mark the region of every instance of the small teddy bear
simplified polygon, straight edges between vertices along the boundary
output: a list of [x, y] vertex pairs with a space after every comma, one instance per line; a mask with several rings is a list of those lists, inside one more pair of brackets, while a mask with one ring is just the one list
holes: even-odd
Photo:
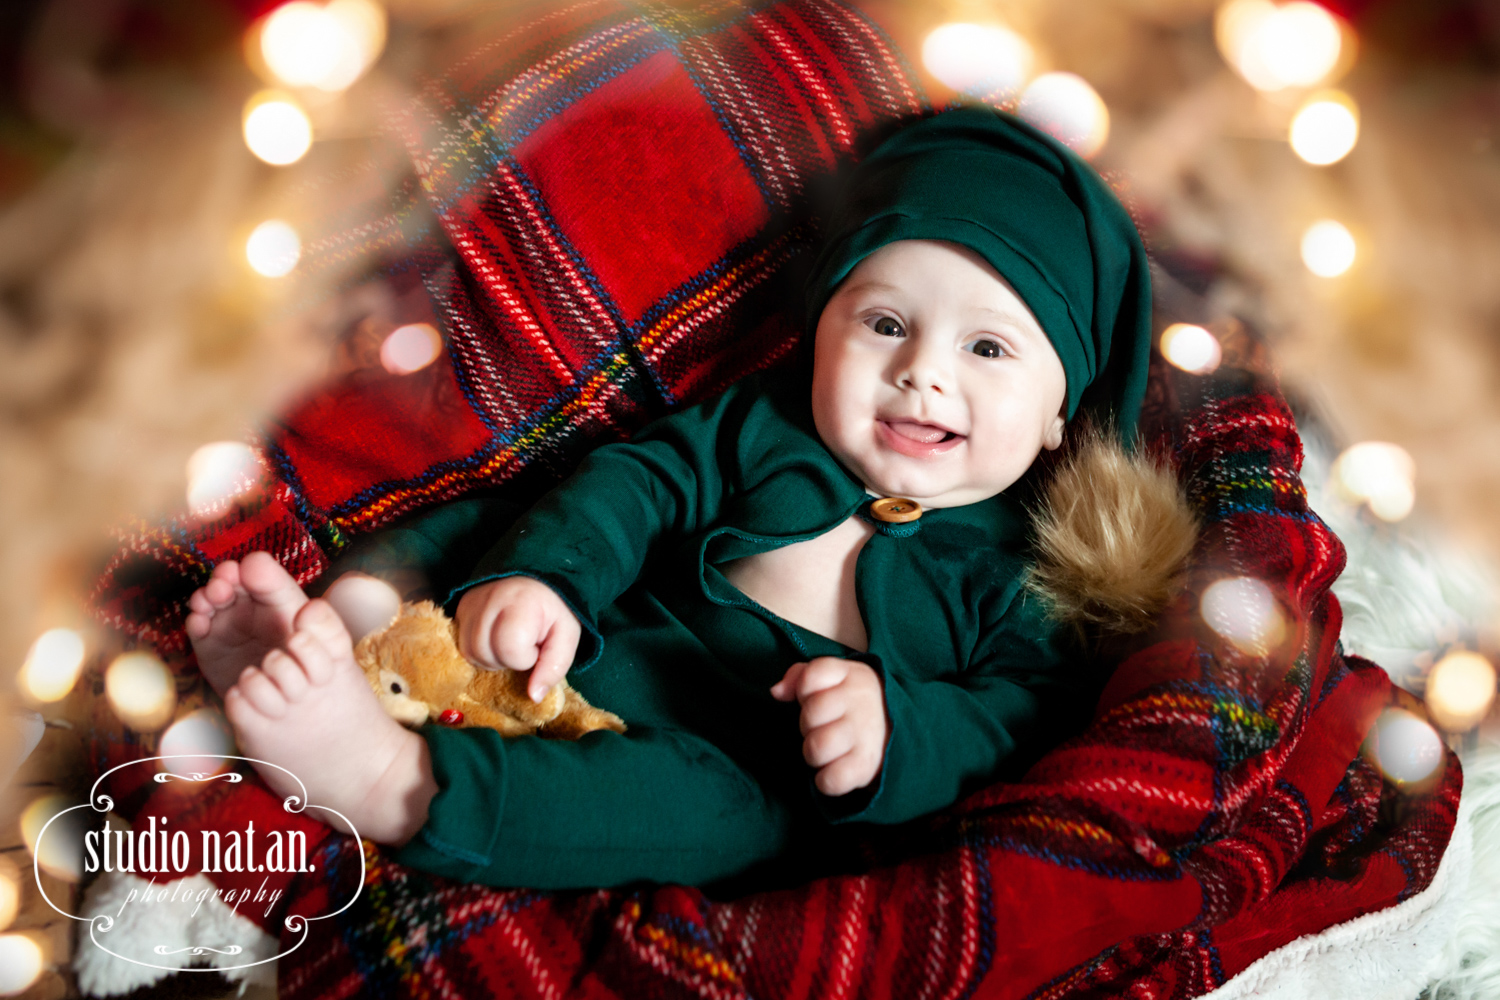
[[398, 721], [414, 728], [432, 719], [449, 726], [493, 728], [506, 737], [535, 734], [550, 738], [575, 739], [592, 730], [607, 729], [623, 733], [626, 727], [618, 715], [593, 707], [563, 680], [538, 704], [527, 696], [525, 676], [509, 670], [492, 671], [476, 669], [458, 650], [454, 622], [431, 601], [405, 602], [390, 624], [365, 636], [355, 647], [355, 659], [364, 671], [383, 708]]

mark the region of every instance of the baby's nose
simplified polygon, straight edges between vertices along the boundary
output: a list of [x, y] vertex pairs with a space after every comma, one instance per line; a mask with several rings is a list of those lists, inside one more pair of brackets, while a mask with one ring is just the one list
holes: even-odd
[[915, 343], [905, 352], [896, 376], [896, 383], [899, 387], [920, 392], [933, 392], [942, 394], [952, 391], [953, 383], [952, 360], [936, 347]]

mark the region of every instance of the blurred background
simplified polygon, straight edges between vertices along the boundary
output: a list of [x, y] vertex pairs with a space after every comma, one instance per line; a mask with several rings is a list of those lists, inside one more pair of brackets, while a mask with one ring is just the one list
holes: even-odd
[[[37, 764], [15, 774], [43, 718], [66, 731], [65, 702], [94, 633], [81, 609], [116, 529], [215, 503], [254, 477], [254, 455], [240, 442], [354, 354], [403, 372], [428, 364], [440, 348], [431, 327], [401, 323], [402, 304], [348, 283], [371, 259], [319, 241], [331, 191], [368, 186], [364, 203], [386, 206], [405, 198], [403, 154], [384, 124], [476, 14], [506, 8], [505, 0], [6, 0], [0, 10], [0, 694], [10, 720], [0, 752], [0, 783], [10, 785], [1, 813], [0, 991], [57, 997], [68, 992], [66, 935], [28, 894], [30, 858], [17, 820], [50, 780]], [[1365, 622], [1350, 648], [1371, 655], [1428, 700], [1449, 734], [1472, 733], [1493, 705], [1500, 489], [1500, 3], [1495, 0], [1069, 0], [863, 0], [908, 56], [936, 104], [962, 94], [1002, 103], [1055, 132], [1109, 176], [1145, 230], [1165, 291], [1189, 295], [1199, 316], [1163, 331], [1162, 351], [1183, 369], [1210, 371], [1235, 338], [1263, 341], [1305, 426], [1313, 505], [1351, 545], [1351, 566], [1340, 591], [1351, 619]], [[51, 764], [70, 753], [64, 740], [31, 757]]]

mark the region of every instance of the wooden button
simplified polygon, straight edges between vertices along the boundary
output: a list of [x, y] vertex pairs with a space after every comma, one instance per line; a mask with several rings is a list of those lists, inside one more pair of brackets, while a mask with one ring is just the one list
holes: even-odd
[[923, 512], [920, 504], [913, 500], [897, 497], [889, 497], [873, 501], [870, 508], [872, 516], [881, 521], [889, 523], [904, 523], [914, 521], [920, 518]]

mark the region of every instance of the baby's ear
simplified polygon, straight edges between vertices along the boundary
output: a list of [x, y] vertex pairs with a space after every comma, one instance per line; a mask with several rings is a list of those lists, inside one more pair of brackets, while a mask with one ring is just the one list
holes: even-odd
[[1065, 425], [1065, 417], [1062, 411], [1052, 418], [1045, 431], [1042, 443], [1047, 450], [1055, 450], [1061, 446]]

